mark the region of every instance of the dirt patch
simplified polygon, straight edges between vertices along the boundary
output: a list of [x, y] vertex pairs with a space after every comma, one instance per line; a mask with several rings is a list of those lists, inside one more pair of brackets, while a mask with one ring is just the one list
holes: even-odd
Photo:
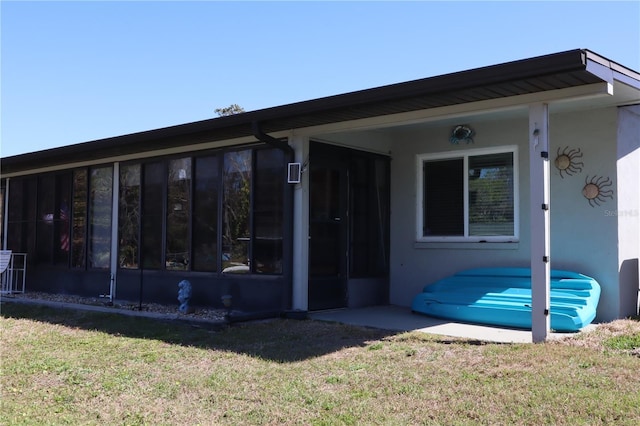
[[[573, 337], [558, 340], [557, 343], [599, 350], [608, 350], [605, 342], [610, 339], [620, 336], [629, 335], [640, 335], [640, 318], [626, 319], [615, 320], [611, 322], [598, 324], [593, 330], [585, 331], [578, 334]], [[640, 348], [634, 348], [628, 351], [633, 355], [640, 356]]]

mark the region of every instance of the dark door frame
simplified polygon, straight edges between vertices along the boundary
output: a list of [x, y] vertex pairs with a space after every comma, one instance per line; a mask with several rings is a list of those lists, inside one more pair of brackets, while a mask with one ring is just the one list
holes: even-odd
[[309, 273], [308, 302], [309, 310], [367, 306], [389, 303], [389, 248], [390, 190], [389, 157], [382, 155], [319, 142], [311, 141], [309, 160], [310, 167], [309, 232]]

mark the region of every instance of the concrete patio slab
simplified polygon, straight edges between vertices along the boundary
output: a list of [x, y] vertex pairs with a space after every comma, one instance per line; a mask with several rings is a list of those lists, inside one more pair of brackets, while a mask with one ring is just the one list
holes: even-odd
[[[352, 309], [342, 309], [310, 312], [307, 317], [312, 320], [332, 322], [402, 332], [415, 331], [444, 336], [499, 343], [532, 343], [532, 331], [487, 326], [449, 321], [411, 312], [410, 308], [391, 305]], [[0, 302], [30, 304], [60, 308], [84, 310], [144, 317], [167, 320], [174, 320], [196, 324], [223, 325], [227, 323], [223, 320], [212, 320], [193, 318], [189, 315], [171, 314], [140, 311], [101, 306], [96, 306], [25, 298], [18, 295], [9, 297], [5, 296], [0, 297]], [[549, 340], [575, 335], [575, 333], [550, 333]], [[586, 331], [595, 328], [596, 324], [591, 324], [580, 331]]]
[[[532, 343], [531, 331], [453, 322], [424, 315], [412, 313], [409, 307], [389, 306], [378, 306], [354, 309], [342, 309], [309, 313], [309, 317], [314, 320], [337, 322], [352, 325], [362, 326], [397, 331], [416, 331], [445, 336], [500, 343]], [[573, 333], [550, 333], [549, 339], [555, 339], [573, 335]]]

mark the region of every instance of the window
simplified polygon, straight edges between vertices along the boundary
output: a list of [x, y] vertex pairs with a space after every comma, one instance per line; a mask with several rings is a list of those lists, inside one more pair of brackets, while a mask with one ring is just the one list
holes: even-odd
[[52, 263], [53, 257], [53, 232], [55, 213], [55, 176], [53, 175], [38, 177], [37, 203], [36, 240], [36, 262], [39, 264], [48, 264]]
[[418, 155], [418, 166], [419, 170], [418, 187], [417, 240], [424, 241], [499, 242], [516, 241], [518, 237], [518, 226], [517, 207], [518, 203], [517, 180], [517, 146], [492, 149], [481, 149], [458, 153]]
[[14, 179], [10, 183], [8, 207], [8, 247], [14, 251], [28, 254], [27, 260], [35, 264], [80, 269], [88, 267], [105, 269], [110, 266], [113, 166], [103, 166], [90, 169], [86, 168], [35, 177]]
[[39, 176], [37, 183], [36, 248], [36, 262], [40, 264], [68, 266], [70, 245], [70, 210], [72, 173], [62, 173]]
[[283, 274], [283, 240], [285, 216], [286, 163], [284, 153], [279, 149], [260, 148], [207, 154], [203, 156], [166, 159], [152, 162], [120, 165], [118, 233], [118, 263], [120, 268], [137, 269], [141, 261], [143, 268], [176, 271], [216, 272], [242, 274]]
[[255, 176], [253, 209], [254, 237], [253, 253], [254, 261], [254, 273], [265, 273], [278, 274], [282, 273], [283, 240], [283, 229], [284, 207], [283, 203], [285, 179], [284, 174], [284, 154], [282, 150], [268, 149], [255, 151]]
[[37, 177], [26, 178], [12, 179], [9, 186], [8, 212], [7, 216], [8, 222], [7, 233], [8, 245], [7, 247], [15, 252], [28, 253], [27, 262], [33, 262], [35, 258], [36, 232]]
[[71, 263], [71, 268], [84, 268], [86, 263], [85, 246], [86, 248], [87, 214], [87, 210], [88, 174], [86, 169], [80, 169], [73, 172], [73, 186], [72, 225]]
[[120, 166], [119, 187], [119, 211], [118, 218], [119, 252], [118, 263], [121, 268], [130, 269], [134, 269], [138, 268], [138, 257], [140, 226], [140, 210], [141, 164], [132, 164]]
[[190, 261], [189, 238], [189, 229], [191, 205], [191, 158], [182, 158], [169, 161], [168, 166], [166, 236], [165, 266], [169, 270], [188, 270]]
[[218, 254], [218, 211], [219, 159], [217, 155], [195, 158], [194, 192], [192, 224], [193, 228], [192, 238], [193, 250], [192, 266], [194, 270], [203, 271], [216, 271]]
[[165, 164], [161, 162], [144, 164], [142, 192], [142, 224], [141, 228], [142, 234], [142, 243], [141, 250], [142, 264], [144, 269], [161, 269], [162, 261], [163, 236], [164, 196], [163, 188], [165, 177]]
[[113, 175], [113, 167], [109, 166], [91, 169], [89, 173], [88, 234], [88, 267], [95, 268], [107, 269], [110, 265], [112, 213], [112, 197]]
[[53, 255], [54, 264], [64, 266], [68, 266], [69, 262], [69, 254], [71, 246], [70, 224], [71, 214], [71, 195], [72, 173], [65, 173], [56, 177], [56, 188], [57, 218], [54, 228], [54, 236]]
[[223, 272], [232, 273], [247, 273], [251, 271], [249, 266], [250, 219], [251, 174], [252, 170], [251, 163], [252, 158], [250, 149], [242, 151], [229, 152], [224, 155], [223, 186], [223, 259]]

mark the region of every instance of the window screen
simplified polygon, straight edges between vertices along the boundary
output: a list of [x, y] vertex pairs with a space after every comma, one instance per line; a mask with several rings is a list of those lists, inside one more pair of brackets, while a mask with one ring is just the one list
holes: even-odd
[[90, 170], [89, 177], [88, 231], [88, 266], [92, 268], [109, 268], [110, 264], [111, 242], [112, 189], [113, 179], [113, 168], [109, 166]]
[[217, 270], [218, 246], [218, 194], [219, 160], [217, 156], [208, 156], [195, 159], [195, 184], [193, 206], [193, 269], [201, 271], [213, 271]]
[[191, 202], [191, 158], [182, 158], [169, 161], [168, 165], [167, 188], [166, 241], [165, 268], [169, 270], [188, 270], [190, 261], [189, 226], [190, 222]]
[[513, 184], [513, 153], [501, 153], [488, 155], [469, 157], [469, 235], [478, 236], [503, 235], [514, 235], [514, 207]]
[[134, 269], [138, 268], [139, 250], [140, 218], [141, 164], [131, 164], [120, 167], [119, 208], [118, 224], [119, 242], [119, 265], [121, 268]]

